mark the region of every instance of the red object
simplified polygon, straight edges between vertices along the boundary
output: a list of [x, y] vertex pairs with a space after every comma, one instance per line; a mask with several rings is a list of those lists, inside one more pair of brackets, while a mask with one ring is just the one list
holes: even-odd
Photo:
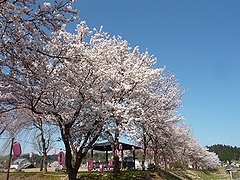
[[34, 154], [33, 152], [30, 152], [29, 157], [32, 158]]
[[115, 156], [119, 156], [119, 152], [116, 148], [115, 152]]
[[77, 147], [77, 152], [79, 152], [80, 148], [80, 146]]
[[152, 155], [153, 157], [154, 152], [152, 149], [150, 152], [151, 157]]
[[123, 148], [122, 144], [119, 144], [119, 150], [122, 150]]
[[13, 145], [13, 155], [17, 157], [19, 157], [21, 155], [22, 151], [21, 150], [21, 146], [19, 142], [14, 142]]
[[64, 152], [61, 151], [58, 155], [58, 162], [60, 165], [64, 164], [65, 161], [65, 157]]
[[133, 145], [132, 147], [132, 151], [135, 151], [135, 147]]
[[57, 149], [53, 148], [52, 153], [54, 156], [56, 154], [56, 150]]
[[113, 166], [113, 159], [111, 158], [108, 163], [108, 166], [111, 167]]
[[100, 172], [104, 172], [104, 164], [100, 164]]
[[88, 161], [88, 169], [89, 171], [93, 170], [93, 161], [94, 160], [90, 159]]

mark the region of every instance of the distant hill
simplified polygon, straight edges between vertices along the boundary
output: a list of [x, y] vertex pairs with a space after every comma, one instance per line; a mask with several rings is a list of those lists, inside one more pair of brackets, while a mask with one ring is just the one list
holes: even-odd
[[240, 160], [240, 148], [236, 147], [237, 146], [233, 147], [228, 145], [216, 144], [218, 145], [207, 146], [207, 149], [208, 147], [210, 152], [215, 152], [218, 156], [221, 161], [229, 161], [229, 162], [233, 160]]

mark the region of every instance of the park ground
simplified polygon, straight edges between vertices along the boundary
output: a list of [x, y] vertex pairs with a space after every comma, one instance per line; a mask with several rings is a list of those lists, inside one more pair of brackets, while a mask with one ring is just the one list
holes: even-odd
[[[100, 172], [98, 171], [90, 172], [83, 170], [80, 171], [78, 175], [78, 180], [169, 180], [207, 180], [230, 180], [230, 175], [226, 173], [223, 168], [218, 168], [217, 170], [211, 171], [203, 170], [205, 171], [199, 170], [195, 170], [191, 169], [185, 170], [176, 170], [156, 172], [152, 171], [142, 171], [138, 170], [134, 171], [123, 171], [119, 174], [115, 175], [110, 172]], [[40, 172], [38, 168], [34, 168], [30, 169], [24, 169], [23, 172], [17, 172], [11, 171], [10, 173], [9, 180], [67, 180], [67, 176], [66, 173], [60, 172], [55, 172], [53, 168], [48, 168], [48, 173], [44, 175]], [[5, 180], [7, 176], [7, 172], [2, 172], [0, 175], [0, 180]]]

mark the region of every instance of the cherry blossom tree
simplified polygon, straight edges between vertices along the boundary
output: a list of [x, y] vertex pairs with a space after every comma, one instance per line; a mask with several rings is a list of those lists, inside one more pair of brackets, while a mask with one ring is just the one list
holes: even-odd
[[[101, 46], [102, 50], [100, 54], [104, 59], [108, 67], [104, 71], [104, 75], [106, 78], [106, 92], [105, 96], [106, 106], [108, 117], [103, 127], [103, 138], [107, 139], [112, 145], [113, 152], [119, 151], [119, 140], [120, 136], [123, 136], [125, 132], [129, 130], [129, 127], [132, 122], [133, 118], [133, 109], [135, 109], [137, 105], [136, 98], [140, 93], [139, 92], [151, 82], [151, 80], [158, 77], [162, 71], [162, 69], [153, 69], [156, 59], [148, 54], [148, 52], [142, 53], [139, 52], [139, 47], [135, 47], [132, 52], [127, 41], [122, 39], [121, 37], [114, 37], [112, 38], [107, 35], [104, 41], [101, 44], [98, 40], [98, 47]], [[114, 172], [119, 172], [119, 160], [118, 153], [114, 153]]]
[[197, 140], [193, 137], [189, 128], [186, 123], [185, 123], [178, 125], [174, 125], [172, 131], [173, 132], [171, 137], [170, 138], [169, 144], [171, 148], [174, 155], [182, 165], [187, 164], [185, 165], [190, 165], [195, 168], [203, 168], [201, 169], [216, 168], [217, 166], [219, 161], [218, 157], [215, 153], [209, 152], [207, 148], [201, 146]]
[[53, 147], [54, 143], [54, 139], [52, 138], [54, 134], [57, 131], [56, 126], [51, 125], [50, 123], [46, 123], [44, 116], [42, 117], [38, 115], [39, 116], [36, 116], [30, 112], [29, 113], [29, 123], [33, 125], [29, 128], [33, 128], [34, 133], [34, 138], [32, 142], [33, 144], [34, 149], [38, 151], [42, 156], [40, 169], [43, 173], [47, 173], [47, 154]]
[[199, 143], [195, 138], [192, 138], [189, 143], [188, 150], [187, 148], [186, 154], [189, 159], [188, 158], [188, 163], [190, 166], [191, 164], [193, 168], [199, 168], [203, 169], [210, 168], [216, 168], [219, 162], [219, 158], [218, 157], [215, 153], [211, 152], [209, 152], [207, 148], [202, 147]]
[[[71, 1], [54, 1], [54, 4], [47, 3], [36, 5], [37, 1], [0, 1], [0, 66], [1, 70], [0, 74], [1, 84], [0, 88], [1, 96], [1, 113], [3, 113], [15, 109], [28, 109], [36, 114], [45, 115], [50, 113], [45, 109], [46, 106], [41, 108], [39, 102], [44, 104], [42, 96], [48, 92], [48, 83], [54, 79], [49, 80], [47, 79], [57, 65], [59, 66], [59, 60], [64, 58], [61, 53], [57, 54], [53, 52], [48, 52], [45, 47], [51, 40], [51, 31], [56, 31], [60, 29], [63, 23], [71, 22], [76, 17], [67, 16], [66, 13], [75, 14], [79, 12], [71, 8]], [[53, 61], [55, 57], [58, 61]]]
[[0, 125], [1, 123], [0, 130], [0, 135], [4, 135], [8, 136], [8, 135], [13, 137], [17, 135], [19, 133], [25, 128], [23, 127], [28, 127], [28, 123], [26, 119], [26, 115], [24, 110], [14, 109], [16, 110], [7, 111], [3, 113], [0, 114]]
[[[43, 64], [47, 63], [41, 55], [46, 53], [42, 51], [45, 43], [49, 38], [49, 32], [59, 29], [63, 23], [71, 22], [77, 18], [73, 16], [67, 17], [66, 13], [75, 14], [79, 12], [71, 8], [71, 1], [55, 1], [54, 4], [46, 3], [42, 5], [38, 4], [38, 1], [33, 0], [23, 1], [17, 1], [5, 0], [0, 2], [0, 78], [1, 82], [0, 87], [0, 97], [1, 103], [0, 107], [1, 125], [1, 132], [11, 125], [15, 124], [11, 131], [18, 129], [20, 123], [19, 118], [16, 122], [13, 117], [11, 121], [9, 115], [17, 109], [26, 108], [23, 97], [29, 99], [33, 98], [32, 91], [33, 93], [34, 82], [38, 81], [36, 74], [41, 75], [41, 70], [45, 71]], [[8, 117], [8, 121], [4, 121], [3, 117]]]
[[[29, 126], [29, 123], [26, 118], [25, 110], [15, 109], [13, 110], [7, 111], [3, 113], [0, 113], [0, 129], [1, 133], [0, 135], [3, 140], [3, 144], [1, 146], [1, 150], [3, 154], [8, 153], [9, 151], [9, 147], [11, 147], [11, 143], [13, 139], [15, 139], [19, 137], [26, 132], [26, 128], [30, 127]], [[7, 153], [6, 151], [7, 149]]]
[[[43, 115], [47, 120], [49, 122], [58, 126], [61, 134], [61, 137], [65, 146], [66, 156], [66, 165], [69, 179], [75, 179], [81, 162], [83, 158], [92, 147], [98, 138], [102, 130], [102, 121], [104, 117], [102, 106], [103, 102], [103, 92], [106, 88], [102, 84], [102, 77], [98, 75], [98, 70], [102, 68], [92, 49], [92, 45], [89, 43], [93, 42], [92, 38], [89, 42], [85, 42], [84, 40], [90, 33], [88, 28], [85, 22], [83, 22], [76, 27], [77, 34], [67, 33], [64, 27], [59, 31], [52, 33], [53, 38], [45, 48], [44, 51], [50, 52], [57, 58], [52, 58], [50, 63], [47, 65], [48, 73], [43, 76], [42, 81], [40, 85], [42, 89], [40, 91], [38, 97], [37, 105], [29, 107], [34, 113]], [[64, 57], [59, 58], [59, 55]]]
[[[1, 73], [3, 81], [6, 85], [2, 89], [6, 92], [11, 92], [10, 96], [5, 96], [3, 100], [8, 103], [15, 108], [25, 108], [30, 110], [34, 113], [45, 117], [47, 121], [58, 126], [65, 146], [66, 154], [66, 163], [69, 179], [75, 179], [82, 159], [98, 138], [102, 130], [102, 121], [105, 117], [104, 112], [103, 94], [106, 90], [106, 84], [101, 83], [107, 76], [100, 76], [107, 68], [106, 64], [101, 65], [102, 58], [99, 58], [98, 53], [101, 49], [97, 46], [98, 42], [104, 33], [96, 31], [94, 36], [90, 39], [89, 43], [83, 41], [90, 33], [84, 21], [76, 29], [77, 35], [67, 33], [63, 27], [59, 30], [52, 33], [52, 38], [49, 38], [47, 43], [42, 47], [41, 52], [33, 55], [36, 58], [34, 62], [30, 61], [31, 64], [25, 68], [25, 65], [16, 67], [8, 66], [7, 68], [12, 71]], [[77, 146], [81, 146], [78, 151]], [[30, 69], [27, 68], [32, 65]]]
[[144, 89], [138, 97], [136, 101], [138, 102], [138, 106], [134, 112], [134, 125], [132, 126], [135, 131], [129, 131], [132, 132], [136, 132], [129, 135], [134, 139], [132, 140], [137, 142], [144, 147], [143, 156], [142, 168], [144, 168], [144, 163], [146, 155], [146, 149], [150, 150], [154, 152], [154, 158], [156, 166], [158, 166], [157, 160], [160, 158], [157, 158], [160, 149], [165, 148], [171, 134], [171, 129], [173, 124], [182, 120], [181, 115], [175, 115], [178, 108], [181, 106], [182, 98], [185, 92], [185, 89], [181, 88], [179, 84], [175, 78], [173, 74], [165, 74], [161, 73], [158, 77], [153, 79]]
[[164, 159], [166, 159], [165, 154], [162, 153], [166, 147], [168, 142], [171, 135], [171, 129], [173, 124], [182, 120], [181, 115], [175, 115], [177, 109], [181, 106], [182, 98], [185, 92], [185, 90], [180, 87], [173, 74], [163, 74], [162, 72], [161, 76], [155, 79], [146, 88], [148, 92], [141, 95], [139, 99], [139, 104], [141, 104], [140, 109], [142, 110], [137, 113], [135, 112], [136, 116], [134, 122], [136, 125], [137, 130], [138, 128], [137, 134], [133, 134], [131, 135], [138, 143], [144, 147], [143, 156], [142, 167], [144, 170], [144, 164], [147, 152], [153, 157], [156, 168], [158, 169], [159, 153], [163, 154]]
[[1, 136], [4, 132], [8, 131], [6, 132], [11, 132], [15, 134], [19, 129], [20, 128], [15, 128], [19, 125], [19, 121], [18, 117], [16, 117], [14, 112], [12, 111], [8, 111], [10, 112], [2, 113], [0, 115], [0, 134]]
[[[44, 57], [43, 59], [43, 54], [51, 55], [46, 52], [43, 52], [43, 48], [48, 40], [50, 32], [60, 29], [62, 24], [65, 23], [70, 22], [76, 19], [74, 16], [69, 16], [72, 14], [76, 14], [79, 12], [71, 8], [71, 1], [54, 1], [54, 4], [46, 3], [42, 5], [37, 1], [33, 0], [21, 1], [23, 0], [17, 1], [6, 0], [0, 2], [0, 69], [1, 67], [0, 78], [1, 82], [0, 89], [1, 104], [0, 113], [8, 110], [25, 106], [21, 94], [24, 91], [25, 96], [32, 97], [31, 93], [32, 89], [26, 87], [33, 86], [38, 80], [36, 75], [41, 76], [41, 71], [45, 70], [44, 66], [48, 63]], [[23, 84], [23, 83], [27, 78], [29, 80]]]
[[168, 145], [170, 146], [175, 158], [176, 158], [183, 168], [186, 166], [187, 158], [188, 160], [186, 153], [187, 148], [189, 145], [190, 141], [193, 137], [193, 135], [191, 133], [190, 129], [187, 124], [188, 123], [182, 123], [178, 125], [174, 125], [172, 129], [172, 135], [170, 138], [169, 143]]

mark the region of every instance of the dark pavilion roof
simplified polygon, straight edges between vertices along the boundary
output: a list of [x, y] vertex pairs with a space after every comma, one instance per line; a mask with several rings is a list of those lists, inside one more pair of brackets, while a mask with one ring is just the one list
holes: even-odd
[[[111, 145], [110, 142], [104, 142], [100, 143], [97, 143], [93, 145], [93, 150], [104, 151], [112, 151]], [[134, 146], [135, 149], [140, 149], [142, 148], [134, 145], [133, 145], [121, 142], [118, 143], [123, 145], [122, 146], [123, 150], [132, 150], [132, 146]]]

